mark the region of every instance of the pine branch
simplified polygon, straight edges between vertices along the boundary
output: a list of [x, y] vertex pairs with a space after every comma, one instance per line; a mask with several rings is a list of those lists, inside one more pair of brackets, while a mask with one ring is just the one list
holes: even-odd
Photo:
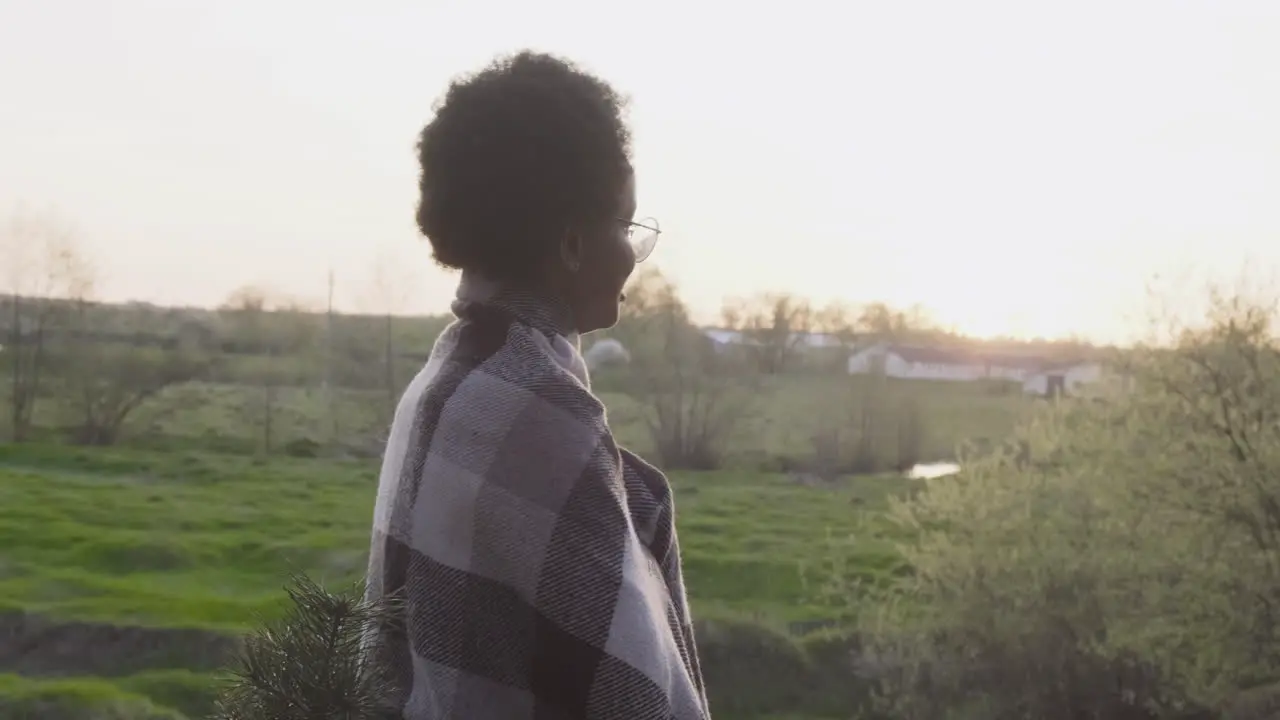
[[265, 623], [247, 637], [232, 667], [230, 681], [218, 701], [214, 720], [387, 720], [397, 714], [386, 702], [391, 692], [391, 678], [386, 669], [371, 664], [364, 650], [365, 639], [375, 628], [399, 621], [398, 604], [395, 600], [368, 602], [360, 584], [343, 593], [331, 593], [304, 575], [294, 575], [286, 588], [291, 604], [283, 620]]

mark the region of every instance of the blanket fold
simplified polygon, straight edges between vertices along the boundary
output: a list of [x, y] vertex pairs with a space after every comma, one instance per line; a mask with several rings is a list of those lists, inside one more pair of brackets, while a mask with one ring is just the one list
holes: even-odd
[[396, 671], [400, 696], [392, 699], [407, 718], [702, 720], [709, 717], [684, 588], [669, 484], [658, 470], [615, 444], [563, 311], [553, 304], [464, 278], [454, 310], [459, 319], [440, 336], [427, 363], [400, 400], [386, 450], [375, 513], [368, 582], [372, 599], [397, 593], [403, 600], [404, 618], [372, 638], [371, 651]]

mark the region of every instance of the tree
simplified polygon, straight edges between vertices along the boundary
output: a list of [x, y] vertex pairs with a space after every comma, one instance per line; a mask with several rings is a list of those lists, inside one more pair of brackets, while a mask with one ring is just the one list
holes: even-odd
[[876, 302], [864, 306], [858, 316], [856, 326], [865, 333], [880, 341], [899, 341], [909, 339], [914, 336], [940, 334], [936, 325], [922, 307], [914, 306], [905, 310], [895, 309], [884, 303]]
[[742, 334], [746, 348], [759, 371], [768, 374], [782, 373], [793, 364], [813, 327], [815, 314], [809, 302], [793, 295], [781, 293], [764, 293], [745, 299], [729, 300], [722, 309], [722, 321], [726, 328], [738, 331]]
[[843, 475], [882, 472], [886, 470], [906, 470], [920, 462], [926, 436], [926, 419], [913, 398], [894, 392], [882, 371], [863, 375], [846, 375], [814, 404], [811, 416], [814, 424], [811, 436], [814, 452], [813, 471], [821, 478], [829, 480]]
[[88, 340], [79, 342], [69, 362], [65, 403], [75, 415], [71, 431], [72, 441], [78, 444], [99, 446], [112, 445], [118, 440], [125, 420], [145, 402], [153, 398], [166, 388], [206, 376], [210, 363], [208, 357], [181, 349], [143, 348]]
[[812, 320], [813, 329], [831, 336], [836, 339], [844, 350], [850, 349], [858, 342], [859, 328], [857, 313], [852, 307], [842, 302], [834, 301], [814, 312]]
[[5, 271], [1, 279], [8, 294], [7, 335], [3, 357], [8, 366], [9, 416], [12, 439], [17, 443], [27, 439], [31, 430], [37, 405], [48, 379], [51, 356], [51, 335], [59, 324], [67, 319], [74, 301], [88, 296], [94, 284], [93, 269], [80, 248], [77, 236], [63, 221], [51, 214], [19, 214], [12, 217], [0, 233], [0, 265]]
[[626, 391], [641, 404], [659, 461], [666, 468], [712, 469], [718, 467], [729, 435], [743, 416], [750, 394], [749, 382], [739, 373], [733, 372], [728, 360], [690, 320], [688, 311], [676, 292], [676, 288], [655, 269], [638, 275], [628, 286], [623, 318], [615, 334], [632, 353]]

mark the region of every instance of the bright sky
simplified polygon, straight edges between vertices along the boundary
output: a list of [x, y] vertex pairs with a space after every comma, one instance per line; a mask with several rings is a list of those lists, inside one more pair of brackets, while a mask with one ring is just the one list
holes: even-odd
[[572, 57], [631, 95], [642, 214], [657, 216], [666, 231], [654, 257], [703, 317], [713, 318], [723, 297], [769, 290], [802, 292], [816, 299], [924, 304], [942, 320], [975, 333], [1124, 335], [1142, 303], [1144, 283], [1157, 270], [1231, 271], [1280, 262], [1280, 2], [1269, 0], [1006, 2], [796, 2], [760, 4], [658, 0], [637, 4], [586, 0], [369, 0], [363, 3], [322, 0], [0, 0], [0, 213], [15, 208], [53, 209], [76, 226], [102, 269], [108, 298], [214, 305], [240, 284], [265, 282], [293, 295], [322, 299], [331, 264], [343, 306], [367, 307], [376, 266], [390, 258], [408, 297], [404, 310], [444, 311], [456, 280], [432, 266], [414, 228], [415, 136], [451, 75], [477, 68], [495, 54], [528, 46]]

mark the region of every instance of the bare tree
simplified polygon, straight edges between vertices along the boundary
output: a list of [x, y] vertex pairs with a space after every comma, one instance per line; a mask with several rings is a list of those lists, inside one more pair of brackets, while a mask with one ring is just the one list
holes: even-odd
[[749, 298], [729, 300], [722, 309], [722, 320], [727, 329], [735, 330], [741, 333], [748, 353], [752, 356], [759, 370], [767, 374], [777, 374], [783, 372], [793, 364], [814, 325], [814, 312], [809, 302], [796, 296], [783, 293], [764, 293]]
[[48, 375], [51, 347], [50, 336], [56, 325], [67, 318], [74, 300], [85, 298], [91, 291], [95, 280], [92, 265], [81, 251], [76, 234], [68, 225], [52, 214], [19, 214], [11, 218], [0, 233], [0, 266], [6, 270], [0, 278], [8, 295], [7, 338], [4, 354], [9, 370], [9, 414], [12, 439], [19, 443], [29, 436], [34, 419], [34, 413]]
[[72, 358], [67, 379], [69, 392], [65, 401], [78, 418], [71, 429], [73, 442], [86, 445], [112, 445], [118, 440], [125, 420], [144, 403], [172, 385], [190, 381], [204, 376], [210, 364], [209, 357], [179, 349], [149, 348], [89, 341], [80, 343]]
[[912, 336], [924, 334], [937, 334], [939, 329], [922, 307], [914, 306], [905, 310], [893, 308], [884, 303], [876, 302], [863, 307], [856, 321], [856, 327], [877, 340], [886, 341], [894, 341], [907, 339]]
[[617, 335], [631, 349], [632, 359], [628, 391], [645, 409], [651, 438], [662, 465], [668, 468], [712, 469], [719, 466], [728, 438], [742, 417], [750, 396], [750, 377], [729, 371], [729, 361], [692, 322], [673, 285], [654, 269], [638, 276], [628, 287], [624, 315]]
[[91, 301], [92, 273], [90, 264], [74, 255], [59, 255], [60, 267], [70, 281], [65, 284], [66, 297], [58, 302], [59, 337], [42, 339], [45, 345], [56, 353], [59, 407], [69, 416], [71, 441], [87, 445], [111, 445], [117, 441], [125, 422], [142, 404], [170, 386], [202, 376], [209, 363], [207, 351], [175, 340], [168, 344], [142, 334], [126, 340], [102, 331], [108, 309]]
[[849, 349], [855, 345], [859, 336], [858, 317], [854, 308], [845, 303], [834, 301], [821, 308], [813, 313], [812, 322], [813, 329], [826, 334], [836, 339], [842, 348]]

